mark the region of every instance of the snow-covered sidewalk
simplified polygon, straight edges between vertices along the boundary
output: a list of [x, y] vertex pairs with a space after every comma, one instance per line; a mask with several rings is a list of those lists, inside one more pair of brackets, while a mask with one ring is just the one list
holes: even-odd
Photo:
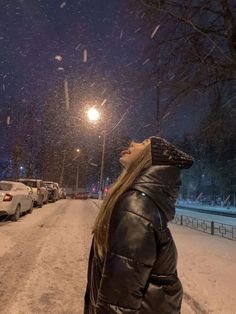
[[180, 277], [184, 288], [185, 296], [184, 301], [194, 309], [196, 313], [232, 314], [236, 313], [236, 253], [236, 242], [222, 238], [212, 236], [181, 226], [169, 224], [177, 246], [179, 255], [178, 268]]

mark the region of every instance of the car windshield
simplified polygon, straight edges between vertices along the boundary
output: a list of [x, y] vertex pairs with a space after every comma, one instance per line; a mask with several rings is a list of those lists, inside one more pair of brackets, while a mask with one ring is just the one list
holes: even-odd
[[32, 181], [22, 180], [19, 182], [21, 182], [26, 185], [32, 188], [36, 188], [37, 186], [37, 182], [36, 181]]
[[12, 184], [8, 183], [0, 183], [0, 190], [7, 191], [8, 191], [12, 189]]
[[44, 183], [44, 186], [48, 188], [53, 188], [53, 186], [54, 188], [53, 183], [46, 183], [48, 182]]

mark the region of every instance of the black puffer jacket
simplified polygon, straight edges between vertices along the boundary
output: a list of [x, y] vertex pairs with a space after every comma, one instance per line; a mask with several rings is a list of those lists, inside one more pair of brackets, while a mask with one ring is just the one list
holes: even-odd
[[172, 166], [153, 166], [143, 172], [128, 191], [121, 196], [113, 211], [110, 223], [108, 251], [104, 262], [100, 261], [96, 255], [93, 245], [90, 254], [88, 272], [88, 282], [85, 297], [85, 314], [155, 314], [176, 314], [180, 312], [182, 297], [182, 287], [176, 273], [177, 255], [176, 247], [166, 223], [173, 218], [175, 213], [175, 202], [180, 184], [180, 170]]

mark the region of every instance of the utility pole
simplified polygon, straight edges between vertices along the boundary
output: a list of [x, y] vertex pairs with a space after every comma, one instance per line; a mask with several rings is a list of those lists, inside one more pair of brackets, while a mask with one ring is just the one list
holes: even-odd
[[79, 174], [79, 158], [78, 156], [77, 166], [76, 179], [76, 183], [75, 194], [79, 193], [78, 192], [78, 188]]
[[66, 156], [66, 150], [64, 150], [63, 153], [63, 158], [61, 170], [59, 182], [59, 185], [62, 187], [64, 175], [65, 162]]
[[102, 199], [102, 197], [103, 191], [102, 193], [103, 185], [104, 169], [104, 160], [105, 154], [106, 138], [106, 130], [104, 130], [103, 137], [102, 155], [101, 166], [100, 180], [99, 185], [99, 199]]
[[[65, 99], [66, 111], [69, 111], [70, 103], [69, 95], [68, 82], [67, 80], [65, 70], [63, 66], [57, 68], [58, 70], [64, 72], [64, 95]], [[63, 158], [61, 170], [59, 182], [60, 186], [62, 186], [63, 182], [64, 172], [66, 155], [66, 151], [64, 149], [63, 154]], [[63, 59], [64, 58], [60, 55], [55, 55], [55, 59], [57, 62], [61, 62]], [[67, 132], [67, 120], [66, 117], [64, 120], [65, 124], [65, 128]]]
[[[78, 188], [79, 176], [79, 167], [80, 155], [79, 156], [78, 154], [77, 161], [77, 166], [76, 177], [76, 181], [75, 194], [79, 193], [78, 192]], [[76, 152], [79, 154], [80, 154], [81, 151], [78, 147], [76, 150]]]
[[69, 111], [70, 102], [69, 95], [68, 82], [66, 76], [64, 79], [64, 90], [65, 98], [66, 110]]

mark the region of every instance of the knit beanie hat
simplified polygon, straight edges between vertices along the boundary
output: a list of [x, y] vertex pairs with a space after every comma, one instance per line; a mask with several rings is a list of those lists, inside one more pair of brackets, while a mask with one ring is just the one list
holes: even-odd
[[181, 169], [187, 169], [191, 167], [193, 163], [193, 157], [187, 154], [180, 150], [172, 144], [160, 137], [152, 137], [150, 138], [151, 142], [152, 164], [153, 165], [170, 165], [175, 166]]

